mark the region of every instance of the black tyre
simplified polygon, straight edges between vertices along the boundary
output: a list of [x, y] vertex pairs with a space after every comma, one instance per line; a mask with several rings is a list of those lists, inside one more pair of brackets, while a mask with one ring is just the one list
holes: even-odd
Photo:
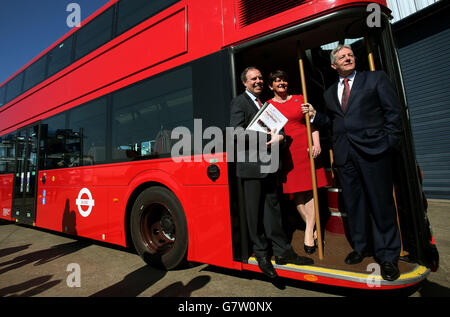
[[185, 261], [187, 253], [188, 243], [188, 234], [186, 218], [181, 204], [175, 195], [169, 189], [162, 187], [151, 187], [143, 191], [137, 198], [132, 209], [130, 222], [132, 241], [138, 253], [148, 264], [168, 270], [178, 267]]

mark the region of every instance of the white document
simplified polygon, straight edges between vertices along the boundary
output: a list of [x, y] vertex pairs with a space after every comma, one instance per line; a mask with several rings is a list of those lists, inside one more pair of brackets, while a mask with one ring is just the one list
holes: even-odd
[[266, 102], [261, 108], [252, 120], [248, 126], [246, 130], [252, 130], [265, 133], [269, 132], [275, 128], [275, 134], [278, 134], [287, 122], [288, 120], [277, 108], [270, 103]]

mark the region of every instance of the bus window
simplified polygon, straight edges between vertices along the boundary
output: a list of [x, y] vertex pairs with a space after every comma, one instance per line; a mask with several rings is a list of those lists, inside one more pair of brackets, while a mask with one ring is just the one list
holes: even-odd
[[79, 59], [104, 44], [112, 38], [112, 28], [114, 12], [114, 6], [113, 6], [80, 29], [76, 34], [75, 55], [75, 60]]
[[193, 115], [192, 82], [191, 68], [187, 67], [181, 70], [175, 71], [124, 89], [113, 96], [113, 108], [112, 157], [113, 161], [122, 160], [133, 160], [147, 155], [158, 156], [170, 154], [171, 146], [170, 134], [173, 127], [184, 126], [192, 130]]
[[[76, 108], [70, 111], [69, 118], [69, 127], [74, 131], [80, 131], [80, 136], [82, 140], [79, 146], [81, 149], [80, 157], [82, 157], [82, 161], [77, 164], [90, 165], [101, 163], [106, 160], [106, 144], [107, 98], [100, 98], [98, 99]], [[74, 143], [78, 142], [77, 140], [73, 140]]]
[[24, 91], [28, 90], [29, 89], [43, 81], [46, 77], [45, 78], [46, 74], [45, 68], [46, 70], [47, 55], [44, 55], [44, 56], [35, 62], [25, 70], [24, 87]]
[[6, 90], [6, 99], [5, 103], [7, 103], [15, 98], [21, 94], [23, 90], [22, 91], [23, 72], [16, 76], [11, 80], [8, 82]]
[[62, 131], [66, 130], [66, 113], [59, 114], [60, 115], [44, 120], [41, 126], [40, 157], [40, 170], [53, 169], [67, 167], [67, 163], [64, 156], [65, 152], [65, 137]]
[[0, 174], [15, 173], [15, 151], [14, 134], [8, 134], [0, 137]]
[[2, 85], [4, 86], [0, 87], [0, 107], [4, 105], [5, 103], [6, 89], [6, 85]]
[[73, 43], [73, 36], [71, 36], [65, 40], [54, 48], [48, 53], [48, 77], [53, 75], [67, 66], [71, 63], [71, 58]]

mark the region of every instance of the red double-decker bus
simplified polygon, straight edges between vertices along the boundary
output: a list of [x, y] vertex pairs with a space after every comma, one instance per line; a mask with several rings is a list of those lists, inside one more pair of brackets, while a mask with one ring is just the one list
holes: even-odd
[[[333, 186], [319, 192], [325, 246], [323, 259], [316, 258], [312, 266], [274, 265], [280, 276], [319, 283], [359, 288], [393, 289], [418, 283], [437, 267], [438, 259], [426, 215], [426, 200], [422, 193], [420, 176], [415, 158], [400, 71], [385, 1], [327, 0], [210, 0], [206, 1], [188, 0], [112, 0], [102, 8], [33, 60], [0, 86], [0, 218], [42, 228], [124, 246], [133, 246], [146, 262], [172, 270], [187, 260], [239, 270], [260, 271], [250, 251], [240, 180], [234, 176], [234, 163], [228, 161], [225, 149], [204, 156], [204, 143], [195, 143], [198, 138], [208, 141], [205, 131], [209, 126], [224, 130], [228, 124], [230, 100], [244, 89], [238, 75], [246, 66], [257, 65], [265, 74], [277, 68], [289, 71], [292, 93], [302, 93], [297, 53], [300, 42], [305, 55], [304, 63], [310, 102], [320, 109], [322, 93], [336, 78], [329, 61], [329, 51], [338, 43], [352, 43], [361, 70], [383, 69], [395, 84], [403, 104], [403, 147], [395, 162], [395, 191], [402, 246], [401, 277], [393, 282], [385, 281], [366, 266], [348, 266], [342, 263], [350, 247], [344, 231], [336, 230], [330, 224], [345, 220], [344, 211], [333, 199], [335, 193], [339, 193], [338, 180], [330, 180]], [[171, 132], [178, 127], [185, 127], [194, 137], [194, 144], [186, 159], [174, 160], [171, 154], [175, 141]], [[301, 224], [286, 197], [283, 201], [283, 211], [293, 228], [287, 228], [292, 235], [292, 246], [300, 254], [303, 244]], [[332, 156], [322, 155], [332, 175]], [[367, 9], [370, 2], [375, 4], [374, 12]]]

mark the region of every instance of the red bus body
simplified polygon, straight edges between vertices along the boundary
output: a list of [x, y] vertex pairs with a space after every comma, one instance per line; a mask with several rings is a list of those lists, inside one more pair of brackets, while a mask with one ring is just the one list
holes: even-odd
[[[234, 23], [236, 6], [233, 0], [220, 1], [216, 0], [206, 2], [184, 0], [119, 36], [13, 100], [0, 109], [0, 133], [6, 133], [84, 102], [153, 75], [217, 51], [225, 47], [263, 35], [346, 7], [371, 3], [378, 3], [385, 6], [386, 1], [326, 0], [309, 1], [297, 7], [255, 23], [244, 29], [239, 29]], [[81, 27], [118, 1], [113, 0], [84, 21]], [[54, 47], [50, 47], [11, 77], [15, 76]], [[52, 104], [59, 106], [56, 110], [48, 106], [46, 101], [49, 95], [52, 99]], [[14, 111], [19, 106], [22, 112], [19, 119]], [[70, 36], [77, 29], [74, 29], [61, 39], [58, 43]], [[146, 48], [143, 52], [142, 47]]]
[[[144, 79], [229, 47], [241, 44], [271, 33], [353, 6], [366, 6], [372, 2], [386, 7], [386, 1], [328, 0], [303, 1], [300, 5], [261, 20], [243, 28], [237, 22], [238, 0], [181, 0], [108, 42], [9, 102], [0, 108], [0, 135], [4, 135]], [[183, 207], [187, 219], [189, 245], [187, 257], [189, 261], [205, 263], [233, 269], [259, 271], [256, 265], [233, 260], [232, 226], [228, 172], [228, 166], [225, 153], [220, 153], [193, 163], [189, 162], [174, 163], [171, 158], [167, 158], [38, 171], [35, 226], [119, 245], [127, 247], [127, 212], [134, 192], [145, 184], [160, 184], [174, 193]], [[325, 284], [361, 288], [369, 288], [365, 282], [358, 282], [356, 278], [342, 278], [337, 271], [322, 275], [314, 270], [304, 272], [284, 270], [278, 270], [280, 276]], [[0, 175], [0, 218], [15, 221], [12, 205], [13, 174]], [[80, 191], [86, 187], [92, 195], [92, 212], [86, 217], [81, 216], [78, 205], [76, 199], [90, 199]], [[212, 160], [220, 168], [220, 176], [215, 182], [208, 178], [206, 171]], [[17, 72], [14, 77], [79, 29], [75, 28], [59, 41]], [[82, 23], [82, 27], [118, 1], [112, 0]], [[418, 283], [418, 279], [407, 283], [382, 284], [381, 289], [399, 288]]]
[[[39, 180], [45, 175], [47, 179], [45, 185], [40, 184], [38, 189], [36, 226], [39, 227], [81, 236], [120, 245], [127, 246], [125, 231], [126, 206], [133, 191], [144, 183], [152, 182], [162, 184], [175, 193], [184, 207], [189, 229], [189, 239], [190, 243], [188, 259], [192, 261], [219, 265], [233, 268], [231, 244], [231, 226], [229, 212], [228, 186], [226, 177], [221, 177], [211, 187], [211, 181], [206, 175], [205, 171], [208, 163], [173, 163], [171, 157], [153, 162], [124, 163], [110, 164], [93, 167], [72, 168], [39, 172]], [[75, 202], [82, 188], [89, 188], [95, 203], [95, 211], [85, 218], [78, 215], [78, 207]], [[223, 163], [219, 163], [223, 176], [227, 175], [227, 166], [223, 158]], [[77, 213], [76, 223], [71, 222], [70, 214]], [[42, 202], [42, 190], [46, 191], [45, 205]]]

